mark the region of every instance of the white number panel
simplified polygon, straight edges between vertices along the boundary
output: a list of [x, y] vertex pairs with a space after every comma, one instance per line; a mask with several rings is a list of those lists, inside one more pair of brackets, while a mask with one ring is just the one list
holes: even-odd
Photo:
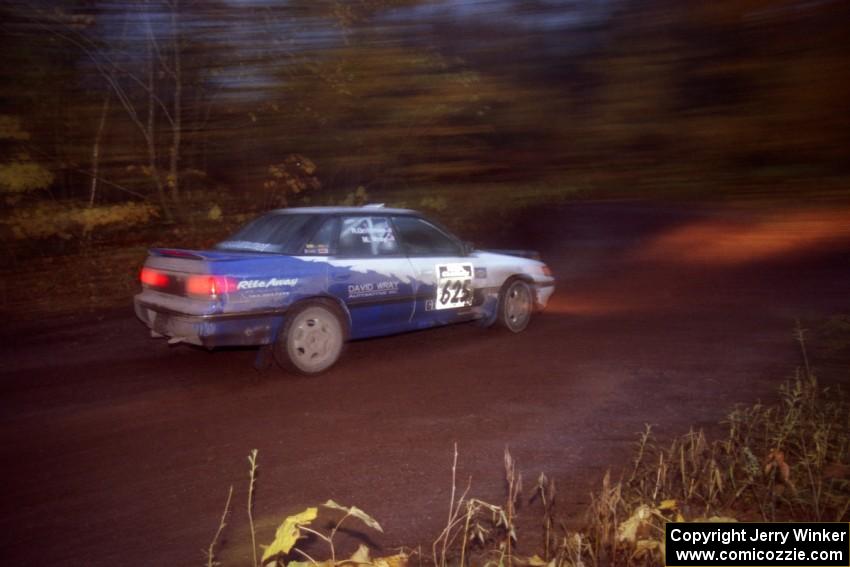
[[440, 310], [472, 306], [473, 297], [472, 286], [474, 271], [472, 264], [452, 263], [450, 264], [439, 264], [435, 266], [435, 273], [437, 277], [437, 287], [434, 308]]

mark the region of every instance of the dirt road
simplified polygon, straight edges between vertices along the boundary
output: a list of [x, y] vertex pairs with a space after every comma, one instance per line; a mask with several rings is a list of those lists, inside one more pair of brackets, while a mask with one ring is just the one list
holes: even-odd
[[[386, 533], [370, 535], [377, 546], [429, 545], [444, 523], [449, 499], [452, 446], [458, 443], [460, 480], [472, 476], [472, 494], [499, 502], [503, 494], [502, 451], [508, 444], [530, 486], [541, 470], [558, 480], [561, 511], [576, 516], [606, 468], [623, 466], [638, 432], [649, 422], [662, 437], [717, 423], [733, 404], [770, 396], [799, 361], [792, 337], [794, 321], [847, 310], [850, 285], [850, 215], [833, 208], [794, 214], [625, 203], [586, 203], [525, 215], [487, 245], [531, 246], [542, 251], [559, 280], [552, 306], [521, 335], [510, 336], [468, 325], [353, 343], [334, 370], [316, 379], [290, 379], [274, 371], [255, 372], [250, 351], [210, 352], [153, 341], [128, 310], [2, 329], [0, 379], [0, 458], [3, 462], [4, 505], [0, 525], [0, 556], [7, 565], [183, 566], [204, 564], [202, 553], [215, 532], [229, 485], [234, 485], [234, 505], [220, 558], [228, 567], [251, 564], [246, 506], [249, 451], [260, 450], [255, 512], [259, 543], [268, 543], [282, 517], [329, 499], [363, 508], [381, 521]], [[521, 511], [523, 523], [538, 522], [536, 509]], [[532, 552], [537, 542], [521, 540], [519, 545]]]

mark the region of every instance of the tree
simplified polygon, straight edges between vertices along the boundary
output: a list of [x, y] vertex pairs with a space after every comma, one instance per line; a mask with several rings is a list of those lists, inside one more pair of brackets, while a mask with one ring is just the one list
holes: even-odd
[[[37, 10], [31, 15], [44, 30], [79, 50], [92, 70], [99, 76], [109, 93], [105, 96], [92, 151], [93, 178], [90, 199], [93, 204], [99, 170], [100, 142], [113, 95], [142, 137], [145, 145], [148, 163], [146, 169], [154, 186], [161, 206], [167, 217], [172, 218], [172, 208], [180, 203], [180, 167], [183, 132], [183, 86], [182, 43], [179, 0], [147, 0], [139, 12], [112, 13], [106, 10], [92, 15], [58, 11]], [[169, 135], [166, 175], [161, 174], [161, 152], [159, 148], [159, 122], [164, 122]], [[115, 26], [117, 18], [121, 18], [119, 35], [115, 35], [111, 28]], [[128, 28], [142, 28], [144, 33], [128, 34]], [[102, 24], [97, 18], [108, 20]]]

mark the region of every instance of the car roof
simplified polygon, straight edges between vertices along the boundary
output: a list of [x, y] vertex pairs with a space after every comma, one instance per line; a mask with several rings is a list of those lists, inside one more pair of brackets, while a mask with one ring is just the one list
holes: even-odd
[[389, 208], [378, 205], [366, 205], [361, 207], [349, 206], [327, 206], [305, 207], [297, 207], [272, 210], [273, 214], [409, 214], [420, 215], [420, 213], [414, 210], [397, 208]]

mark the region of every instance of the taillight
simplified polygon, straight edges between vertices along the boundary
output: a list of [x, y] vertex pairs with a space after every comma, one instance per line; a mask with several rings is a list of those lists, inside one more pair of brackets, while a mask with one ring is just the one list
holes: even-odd
[[139, 279], [142, 284], [152, 287], [165, 287], [168, 283], [169, 279], [167, 275], [151, 268], [143, 267], [140, 273]]
[[185, 289], [187, 294], [197, 296], [213, 298], [237, 290], [237, 280], [223, 276], [197, 275], [195, 276], [190, 276], [186, 281]]

